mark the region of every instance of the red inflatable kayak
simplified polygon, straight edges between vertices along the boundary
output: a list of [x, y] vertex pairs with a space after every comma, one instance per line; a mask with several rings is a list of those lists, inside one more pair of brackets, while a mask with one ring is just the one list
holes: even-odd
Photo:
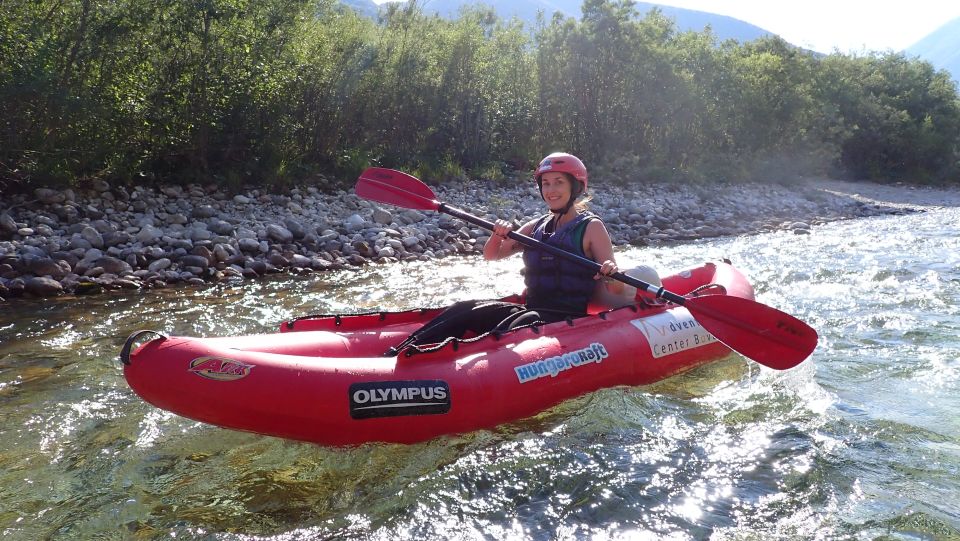
[[[130, 351], [145, 330], [130, 336], [121, 355], [125, 377], [133, 390], [147, 402], [185, 417], [228, 428], [329, 445], [348, 445], [374, 441], [412, 443], [443, 435], [477, 430], [528, 417], [565, 400], [605, 387], [648, 384], [730, 354], [730, 350], [707, 332], [684, 307], [640, 302], [578, 319], [456, 340], [387, 357], [384, 353], [443, 310], [439, 309], [336, 316], [313, 316], [284, 323], [279, 334], [213, 338], [159, 336]], [[753, 288], [741, 273], [728, 263], [710, 263], [663, 279], [664, 287], [681, 295], [729, 295], [753, 299]]]

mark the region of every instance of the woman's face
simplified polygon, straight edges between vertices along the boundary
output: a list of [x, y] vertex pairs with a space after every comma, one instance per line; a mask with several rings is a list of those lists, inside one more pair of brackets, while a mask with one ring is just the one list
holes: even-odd
[[572, 187], [570, 182], [565, 174], [558, 172], [547, 172], [541, 175], [542, 191], [543, 197], [549, 209], [553, 211], [560, 211], [565, 207], [572, 193]]

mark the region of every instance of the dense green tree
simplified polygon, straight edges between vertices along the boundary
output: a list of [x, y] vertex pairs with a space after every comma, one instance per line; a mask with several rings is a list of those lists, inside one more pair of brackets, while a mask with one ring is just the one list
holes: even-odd
[[[834, 90], [847, 99], [836, 99], [845, 106], [841, 111], [849, 132], [842, 142], [841, 164], [856, 176], [882, 179], [947, 178], [956, 166], [960, 117], [956, 88], [945, 72], [936, 73], [929, 63], [908, 59], [898, 54], [885, 54], [878, 56], [845, 59], [845, 84]], [[855, 99], [848, 97], [852, 91]]]
[[378, 21], [366, 18], [332, 0], [6, 0], [0, 10], [0, 187], [76, 182], [99, 176], [130, 182], [213, 180], [234, 183], [280, 183], [327, 171], [346, 178], [371, 163], [408, 168], [436, 179], [471, 173], [497, 177], [504, 161], [523, 170], [545, 152], [562, 149], [581, 154], [597, 173], [623, 183], [655, 178], [696, 179], [781, 179], [813, 173], [844, 174], [859, 178], [960, 182], [960, 101], [955, 83], [927, 63], [895, 53], [815, 56], [772, 36], [749, 43], [717, 43], [711, 32], [681, 32], [656, 9], [640, 19], [631, 0], [586, 0], [580, 19], [545, 13], [534, 28], [499, 19], [488, 7], [466, 9], [454, 20], [424, 14], [416, 2], [382, 6]]

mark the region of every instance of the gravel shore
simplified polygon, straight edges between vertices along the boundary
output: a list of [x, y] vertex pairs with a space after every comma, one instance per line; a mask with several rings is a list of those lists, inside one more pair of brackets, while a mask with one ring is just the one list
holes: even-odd
[[[67, 294], [89, 294], [106, 290], [153, 288], [179, 283], [198, 284], [249, 279], [276, 272], [304, 273], [404, 260], [440, 258], [456, 254], [479, 254], [490, 233], [442, 214], [392, 208], [365, 201], [346, 191], [324, 193], [314, 187], [295, 188], [280, 194], [253, 189], [231, 194], [217, 187], [200, 185], [126, 188], [100, 181], [85, 191], [37, 189], [31, 196], [18, 195], [0, 202], [0, 299], [18, 296], [46, 297]], [[960, 205], [960, 191], [826, 180], [807, 180], [791, 184], [658, 184], [633, 187], [601, 186], [589, 207], [603, 218], [616, 245], [660, 245], [700, 238], [747, 234], [781, 228], [807, 234], [813, 225], [837, 220], [917, 212], [944, 205]], [[543, 204], [533, 182], [508, 185], [472, 180], [433, 187], [439, 199], [491, 220], [501, 218], [522, 222], [543, 212]]]

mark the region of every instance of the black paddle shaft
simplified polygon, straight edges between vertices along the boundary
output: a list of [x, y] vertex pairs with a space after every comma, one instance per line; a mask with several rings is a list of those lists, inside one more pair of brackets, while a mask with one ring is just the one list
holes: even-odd
[[[508, 237], [528, 247], [547, 252], [559, 257], [564, 258], [599, 273], [601, 267], [599, 263], [537, 240], [510, 230]], [[663, 299], [678, 305], [684, 305], [686, 298], [671, 292], [665, 289], [632, 277], [618, 271], [608, 276], [652, 294], [657, 298]], [[493, 223], [441, 202], [437, 210], [481, 227], [488, 230], [493, 231], [495, 227]]]

